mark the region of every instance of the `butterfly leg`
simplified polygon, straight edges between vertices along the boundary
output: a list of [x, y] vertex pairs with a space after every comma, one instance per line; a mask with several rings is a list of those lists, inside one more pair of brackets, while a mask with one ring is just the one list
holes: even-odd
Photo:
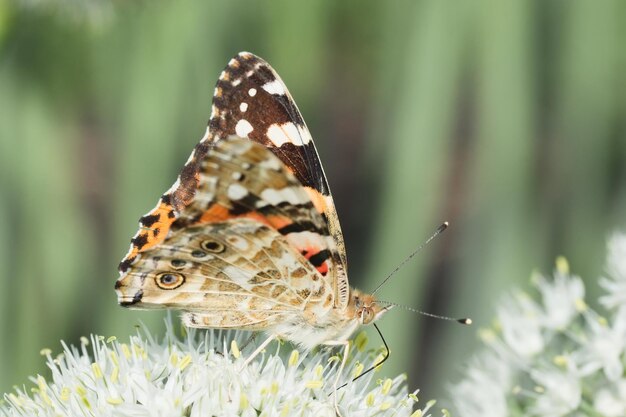
[[334, 401], [334, 405], [337, 416], [341, 417], [342, 415], [339, 410], [338, 403], [338, 395], [337, 391], [339, 382], [343, 371], [347, 362], [350, 347], [350, 343], [347, 339], [343, 341], [328, 341], [323, 344], [330, 346], [343, 346], [343, 350], [342, 359], [341, 363], [337, 371], [337, 375], [334, 382], [333, 387]]
[[242, 351], [251, 343], [256, 340], [257, 332], [252, 332], [252, 334], [250, 336], [240, 348], [241, 352]]
[[276, 335], [270, 335], [264, 342], [260, 344], [254, 352], [248, 357], [240, 368], [239, 370], [241, 371], [247, 367], [255, 357], [259, 355], [272, 341], [276, 339]]

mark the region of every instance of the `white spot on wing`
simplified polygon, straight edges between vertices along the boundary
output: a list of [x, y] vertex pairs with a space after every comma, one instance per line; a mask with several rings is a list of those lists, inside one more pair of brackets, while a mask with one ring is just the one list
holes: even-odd
[[203, 191], [195, 194], [194, 203], [200, 206], [208, 206], [208, 204], [214, 200], [215, 196], [215, 191], [217, 187], [218, 179], [217, 177], [200, 174], [199, 181], [199, 186]]
[[227, 196], [232, 200], [239, 200], [246, 196], [248, 192], [247, 192], [246, 188], [239, 184], [235, 183], [236, 184], [231, 184], [228, 188], [227, 192]]
[[292, 123], [290, 122], [281, 125], [273, 124], [268, 128], [267, 132], [267, 136], [274, 145], [278, 147], [286, 143], [292, 143], [296, 145], [299, 145], [305, 141], [301, 138], [300, 130]]
[[239, 107], [241, 112], [246, 112], [248, 108], [248, 104], [244, 102], [242, 102]]
[[275, 79], [275, 80], [267, 83], [262, 86], [263, 89], [270, 94], [284, 95], [285, 94], [285, 90], [283, 84], [278, 79]]
[[334, 249], [335, 247], [334, 240], [329, 236], [323, 236], [315, 232], [307, 231], [302, 231], [298, 232], [293, 232], [288, 235], [287, 238], [289, 242], [300, 248], [312, 248], [320, 250], [325, 249]]
[[263, 190], [260, 196], [262, 199], [273, 205], [277, 205], [283, 202], [287, 202], [293, 205], [304, 204], [310, 201], [306, 193], [302, 192], [302, 188], [286, 187], [282, 189], [270, 189], [270, 188]]
[[270, 170], [280, 171], [282, 166], [282, 164], [280, 160], [276, 157], [269, 157], [259, 162], [258, 165], [266, 169], [272, 169]]
[[297, 129], [299, 131], [299, 135], [302, 141], [302, 144], [306, 145], [307, 144], [312, 141], [312, 138], [310, 133], [307, 128], [303, 126], [303, 127], [298, 126]]
[[255, 202], [255, 207], [257, 208], [261, 208], [265, 207], [269, 205], [269, 203], [261, 199], [260, 199]]
[[253, 131], [253, 127], [252, 126], [247, 120], [243, 119], [242, 119], [237, 122], [235, 129], [236, 134], [241, 137], [246, 138], [247, 138], [249, 133]]
[[233, 81], [232, 81], [231, 85], [235, 87], [239, 85], [241, 83], [241, 79], [237, 79]]
[[245, 289], [251, 288], [251, 285], [249, 281], [253, 279], [256, 273], [256, 271], [240, 268], [233, 266], [226, 266], [222, 272], [229, 277], [232, 281], [240, 286]]
[[250, 88], [248, 92], [249, 96], [254, 97], [256, 95], [257, 91], [255, 88]]

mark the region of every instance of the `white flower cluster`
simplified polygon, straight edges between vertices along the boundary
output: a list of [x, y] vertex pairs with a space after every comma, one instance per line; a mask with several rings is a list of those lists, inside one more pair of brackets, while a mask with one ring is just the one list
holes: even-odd
[[[250, 332], [188, 331], [184, 337], [176, 337], [171, 319], [167, 319], [166, 337], [159, 342], [145, 330], [127, 343], [95, 336], [83, 339], [80, 348], [64, 345], [64, 352], [54, 359], [48, 349], [42, 351], [53, 374], [48, 382], [41, 376], [32, 379], [35, 385], [28, 394], [25, 388], [5, 395], [0, 408], [0, 416], [12, 417], [21, 416], [171, 417], [180, 416], [335, 416], [333, 385], [340, 359], [326, 350], [304, 354], [276, 344], [244, 367], [246, 357], [239, 348], [249, 342]], [[416, 392], [408, 394], [404, 376], [375, 381], [373, 371], [352, 383], [348, 381], [381, 359], [380, 351], [366, 351], [367, 338], [363, 332], [355, 340], [349, 362], [340, 380], [349, 384], [337, 391], [339, 408], [346, 416], [426, 416], [434, 402], [429, 402], [423, 409], [413, 412], [412, 408], [417, 401]], [[254, 350], [254, 346], [247, 346], [245, 351]]]
[[606, 318], [591, 309], [584, 300], [585, 290], [581, 279], [570, 274], [567, 261], [559, 257], [553, 280], [536, 275], [533, 281], [540, 294], [540, 303], [523, 292], [508, 296], [499, 306], [493, 328], [481, 330], [479, 335], [487, 347], [469, 363], [462, 381], [449, 389], [457, 414], [467, 417], [495, 417], [516, 416], [569, 417], [596, 416], [611, 417], [626, 416], [626, 379], [624, 369], [626, 358], [626, 235], [615, 234], [609, 241], [607, 271], [610, 278], [602, 278], [599, 283], [607, 293], [598, 300], [607, 311]]

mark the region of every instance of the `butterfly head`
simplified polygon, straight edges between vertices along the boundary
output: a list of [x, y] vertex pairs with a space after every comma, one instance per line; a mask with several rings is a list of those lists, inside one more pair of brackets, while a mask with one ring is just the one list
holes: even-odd
[[349, 308], [353, 310], [355, 319], [358, 319], [361, 324], [369, 324], [379, 319], [382, 315], [393, 307], [379, 304], [373, 295], [367, 294], [355, 289], [352, 289], [350, 299]]

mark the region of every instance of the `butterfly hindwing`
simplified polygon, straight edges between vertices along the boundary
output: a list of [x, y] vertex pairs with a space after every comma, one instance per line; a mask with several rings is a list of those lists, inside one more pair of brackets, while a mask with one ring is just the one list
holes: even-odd
[[333, 296], [330, 283], [318, 275], [306, 259], [292, 249], [292, 245], [272, 228], [254, 220], [233, 219], [222, 222], [209, 224], [202, 227], [192, 227], [171, 235], [167, 242], [142, 256], [120, 283], [118, 290], [125, 305], [139, 308], [170, 307], [190, 312], [186, 320], [193, 327], [231, 327], [253, 329], [257, 326], [271, 325], [282, 319], [283, 313], [297, 311], [309, 302], [326, 303], [328, 309], [332, 307]]

